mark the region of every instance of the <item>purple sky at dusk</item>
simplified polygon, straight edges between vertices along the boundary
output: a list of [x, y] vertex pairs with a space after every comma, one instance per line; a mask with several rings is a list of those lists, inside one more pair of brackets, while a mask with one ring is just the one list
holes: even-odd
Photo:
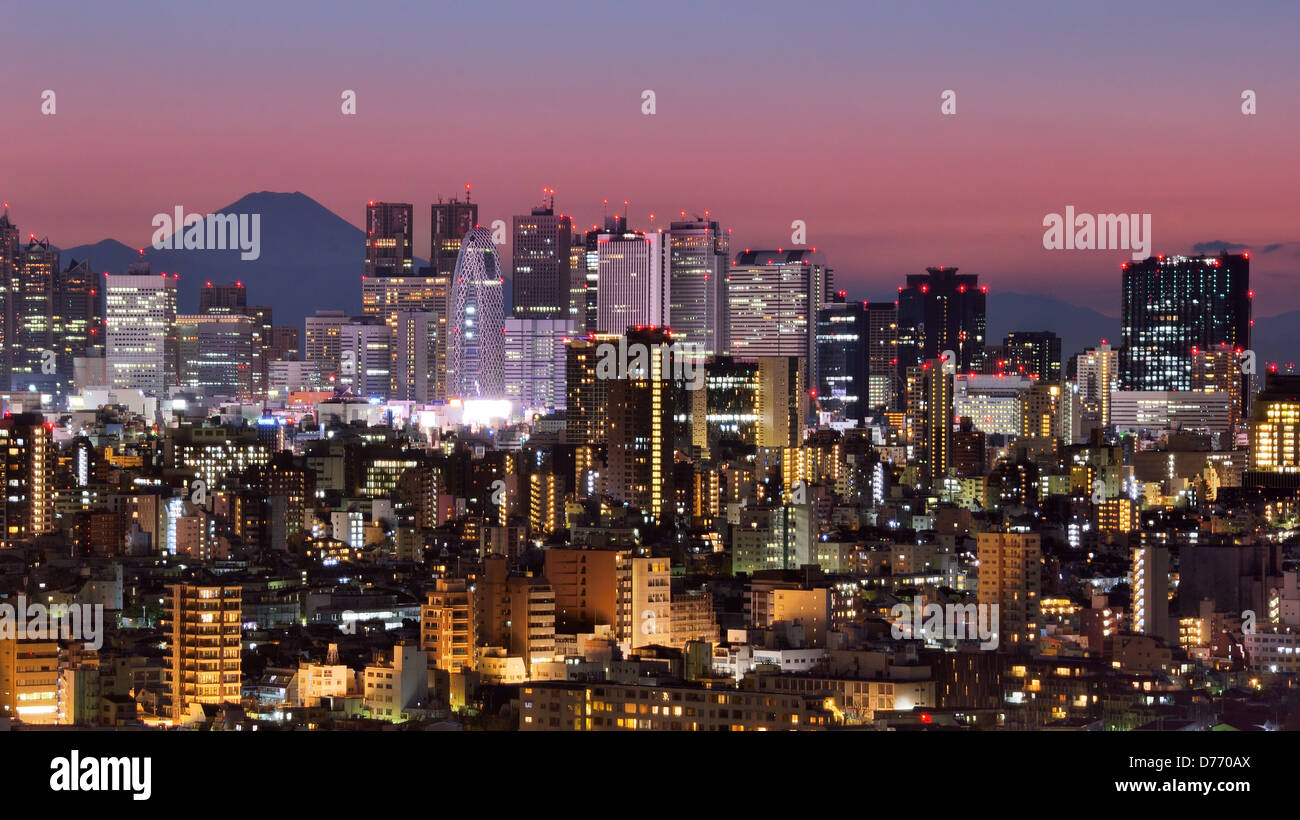
[[[180, 206], [206, 213], [255, 190], [301, 191], [359, 226], [369, 198], [416, 203], [418, 256], [428, 254], [428, 203], [472, 183], [483, 223], [526, 211], [546, 185], [557, 189], [557, 206], [587, 226], [600, 218], [601, 200], [628, 201], [634, 228], [707, 209], [733, 232], [733, 249], [789, 245], [792, 219], [807, 222], [809, 243], [826, 252], [840, 285], [856, 297], [882, 296], [925, 265], [956, 265], [997, 289], [1048, 294], [1117, 314], [1119, 267], [1129, 251], [1044, 251], [1042, 217], [1072, 204], [1080, 212], [1152, 213], [1155, 253], [1189, 252], [1194, 243], [1221, 239], [1250, 246], [1258, 316], [1300, 308], [1297, 136], [1300, 132], [1300, 13], [1292, 3], [1095, 3], [1069, 9], [1050, 4], [791, 3], [477, 3], [469, 9], [422, 3], [326, 2], [300, 5], [241, 1], [202, 6], [175, 3], [19, 4], [6, 8], [6, 81], [0, 87], [0, 192], [19, 226], [67, 247], [112, 237], [137, 246], [149, 242], [152, 215]], [[341, 90], [358, 92], [357, 117], [340, 114]], [[957, 115], [940, 115], [942, 90], [957, 91]], [[1242, 89], [1258, 93], [1258, 115], [1241, 114]], [[57, 92], [57, 115], [40, 114], [42, 90]], [[641, 115], [641, 90], [657, 92], [657, 114]]]

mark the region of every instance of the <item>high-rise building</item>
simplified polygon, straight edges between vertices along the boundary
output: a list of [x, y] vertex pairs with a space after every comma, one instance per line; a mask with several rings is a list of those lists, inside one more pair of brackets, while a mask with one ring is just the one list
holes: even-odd
[[742, 358], [765, 356], [797, 356], [805, 359], [804, 384], [810, 384], [817, 371], [817, 353], [816, 330], [818, 311], [825, 305], [832, 290], [832, 272], [817, 249], [747, 251], [738, 254], [732, 264], [728, 284], [730, 354]]
[[1041, 536], [1036, 533], [983, 532], [977, 535], [978, 579], [978, 603], [983, 606], [998, 605], [999, 638], [1000, 647], [1013, 647], [1031, 645], [1036, 637], [1042, 585]]
[[1013, 331], [1005, 337], [1002, 346], [1005, 365], [998, 371], [1053, 383], [1059, 383], [1061, 379], [1061, 341], [1057, 334], [1047, 331]]
[[392, 389], [392, 378], [394, 335], [393, 328], [376, 317], [358, 317], [342, 327], [340, 335], [340, 370], [338, 380], [339, 386], [350, 389], [353, 395], [366, 398], [388, 399]]
[[286, 326], [277, 326], [272, 329], [270, 358], [271, 362], [280, 361], [302, 361], [302, 350], [300, 340], [299, 328]]
[[87, 260], [70, 263], [66, 269], [55, 278], [55, 313], [57, 320], [55, 347], [60, 390], [71, 389], [75, 373], [74, 362], [78, 357], [103, 358], [105, 345], [102, 276], [92, 270]]
[[930, 359], [909, 370], [907, 418], [911, 429], [912, 457], [909, 462], [918, 465], [921, 479], [926, 487], [936, 489], [947, 475], [952, 464], [952, 446], [955, 423], [954, 410], [954, 375], [946, 372], [940, 360]]
[[0, 418], [0, 461], [3, 465], [5, 493], [0, 498], [0, 525], [5, 546], [28, 540], [54, 529], [54, 474], [57, 458], [51, 429], [39, 413], [21, 413]]
[[168, 387], [176, 383], [176, 342], [177, 274], [151, 275], [148, 262], [131, 264], [126, 275], [105, 275], [106, 306], [106, 369], [112, 387], [119, 389], [136, 389], [156, 398], [166, 398]]
[[1206, 349], [1192, 348], [1191, 390], [1198, 392], [1227, 394], [1231, 399], [1229, 424], [1235, 427], [1241, 421], [1249, 405], [1249, 374], [1242, 374], [1241, 349], [1229, 347], [1226, 343]]
[[463, 579], [437, 579], [435, 589], [427, 594], [427, 603], [421, 607], [421, 627], [420, 650], [428, 653], [429, 668], [458, 672], [465, 668], [473, 669], [476, 665], [478, 643], [475, 592]]
[[468, 399], [486, 398], [497, 399], [504, 397], [504, 284], [498, 255], [489, 230], [476, 227], [465, 235], [453, 275], [447, 368], [449, 397]]
[[667, 316], [676, 341], [684, 345], [686, 350], [704, 357], [727, 353], [730, 340], [727, 283], [730, 265], [729, 238], [716, 221], [699, 218], [692, 221], [674, 221], [669, 226], [669, 305]]
[[1155, 544], [1141, 544], [1132, 548], [1130, 575], [1129, 579], [1132, 599], [1131, 627], [1134, 632], [1158, 637], [1169, 643], [1172, 639], [1169, 599], [1169, 550], [1167, 546]]
[[505, 396], [525, 409], [563, 409], [566, 404], [566, 341], [574, 336], [573, 321], [566, 319], [542, 319], [506, 318], [505, 323], [504, 362]]
[[1266, 377], [1264, 390], [1255, 397], [1250, 425], [1250, 448], [1247, 469], [1243, 476], [1243, 486], [1277, 490], [1293, 496], [1300, 492], [1300, 376], [1269, 373]]
[[808, 416], [808, 391], [804, 380], [807, 369], [803, 358], [798, 356], [763, 356], [757, 358], [758, 370], [758, 412], [757, 445], [761, 447], [781, 448], [799, 446], [803, 440], [804, 424]]
[[629, 361], [629, 372], [609, 381], [605, 437], [608, 452], [606, 490], [615, 500], [630, 504], [660, 522], [670, 518], [673, 500], [674, 420], [677, 409], [678, 385], [673, 381], [672, 338], [664, 328], [629, 330], [626, 343], [644, 345], [650, 353], [642, 362], [646, 369], [635, 369]]
[[208, 280], [200, 290], [200, 313], [206, 315], [233, 314], [243, 315], [248, 305], [246, 289], [240, 281], [232, 283], [215, 285]]
[[667, 326], [671, 320], [668, 314], [669, 285], [665, 239], [662, 232], [625, 231], [621, 233], [603, 233], [598, 237], [597, 256], [598, 273], [597, 288], [597, 332], [623, 333], [633, 326]]
[[193, 705], [235, 703], [240, 702], [242, 682], [241, 667], [242, 589], [237, 585], [171, 584], [167, 588], [165, 623], [168, 655], [166, 682], [171, 719], [178, 723], [189, 714]]
[[612, 380], [596, 376], [603, 344], [618, 345], [620, 334], [590, 334], [584, 337], [570, 338], [566, 343], [565, 383], [566, 387], [566, 433], [569, 442], [584, 445], [593, 445], [604, 440], [609, 386]]
[[898, 363], [898, 303], [874, 303], [867, 303], [867, 371], [868, 385], [866, 399], [866, 407], [873, 410], [898, 408], [901, 396]]
[[394, 313], [394, 342], [392, 348], [393, 360], [391, 400], [412, 402], [426, 403], [432, 400], [435, 381], [434, 369], [437, 358], [438, 316], [430, 311], [402, 311]]
[[860, 421], [865, 418], [869, 407], [869, 342], [868, 311], [866, 303], [844, 301], [845, 291], [840, 291], [831, 302], [818, 311], [817, 333], [818, 355], [817, 402], [822, 412], [831, 414], [832, 418], [839, 421]]
[[21, 270], [19, 233], [17, 227], [11, 220], [6, 202], [0, 220], [0, 386], [10, 386], [10, 370], [15, 353], [17, 336], [16, 295], [21, 285], [19, 275]]
[[340, 374], [341, 364], [340, 350], [342, 328], [350, 322], [345, 310], [318, 310], [315, 315], [306, 317], [305, 322], [305, 339], [304, 352], [306, 361], [319, 363], [321, 379], [327, 384], [335, 384]]
[[1159, 256], [1124, 265], [1121, 313], [1123, 345], [1119, 353], [1119, 375], [1122, 389], [1140, 391], [1191, 391], [1194, 349], [1205, 350], [1225, 345], [1233, 349], [1250, 350], [1252, 293], [1249, 286], [1249, 254], [1222, 254], [1216, 257]]
[[209, 315], [177, 315], [176, 320], [178, 381], [206, 396], [248, 400], [253, 396], [253, 373], [255, 365], [255, 339], [252, 317], [235, 313], [223, 314], [217, 313]]
[[1111, 394], [1119, 388], [1118, 363], [1118, 351], [1110, 347], [1104, 338], [1098, 347], [1085, 349], [1075, 361], [1076, 372], [1075, 377], [1083, 412], [1095, 416], [1099, 428], [1110, 425], [1111, 407]]
[[[362, 277], [362, 303], [363, 315], [377, 317], [386, 323], [398, 334], [397, 320], [398, 312], [430, 313], [430, 327], [433, 337], [428, 374], [431, 381], [425, 393], [430, 401], [441, 397], [440, 384], [445, 378], [445, 353], [442, 348], [446, 335], [450, 276], [432, 274], [432, 268], [421, 267], [421, 275], [396, 277]], [[395, 396], [403, 392], [395, 382], [393, 389]], [[395, 360], [393, 371], [395, 375], [399, 365]]]
[[957, 275], [957, 267], [928, 267], [926, 274], [909, 274], [899, 291], [898, 310], [898, 353], [900, 374], [926, 360], [939, 358], [947, 351], [953, 351], [957, 372], [979, 372], [983, 362], [986, 328], [986, 303], [987, 287], [978, 285], [978, 275]]
[[368, 202], [366, 213], [365, 277], [409, 276], [414, 274], [413, 263], [413, 205], [404, 203]]
[[441, 198], [431, 206], [431, 238], [430, 265], [433, 275], [451, 276], [454, 272], [465, 235], [478, 226], [478, 204], [470, 201], [469, 185], [463, 201], [453, 198], [445, 202]]
[[513, 218], [512, 269], [514, 315], [526, 319], [567, 319], [569, 312], [570, 271], [570, 245], [573, 235], [572, 218], [554, 213], [554, 190], [546, 189], [544, 204], [532, 208], [530, 215], [518, 215]]
[[51, 368], [42, 367], [53, 353], [57, 321], [55, 305], [55, 280], [59, 270], [59, 252], [50, 245], [48, 238], [38, 240], [33, 236], [19, 255], [19, 284], [14, 293], [16, 329], [14, 354], [12, 358], [12, 387], [16, 390], [29, 390], [35, 387], [37, 391], [52, 392], [56, 390], [58, 377], [56, 372], [45, 372]]

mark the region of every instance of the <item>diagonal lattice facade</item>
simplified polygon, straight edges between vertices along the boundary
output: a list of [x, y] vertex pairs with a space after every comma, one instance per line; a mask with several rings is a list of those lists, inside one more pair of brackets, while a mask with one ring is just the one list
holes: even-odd
[[452, 285], [447, 373], [449, 397], [465, 399], [484, 398], [495, 399], [504, 398], [504, 285], [499, 258], [489, 230], [477, 226], [465, 235], [456, 263]]

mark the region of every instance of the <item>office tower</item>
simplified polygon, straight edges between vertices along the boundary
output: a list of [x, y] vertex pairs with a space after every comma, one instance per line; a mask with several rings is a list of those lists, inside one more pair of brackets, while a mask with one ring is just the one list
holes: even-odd
[[505, 396], [525, 410], [563, 409], [566, 405], [566, 341], [573, 336], [573, 321], [566, 319], [541, 319], [507, 318], [505, 322], [504, 357]]
[[447, 366], [448, 396], [463, 399], [504, 398], [504, 286], [499, 259], [489, 229], [475, 228], [465, 235], [453, 276]]
[[467, 186], [464, 202], [453, 198], [445, 202], [441, 198], [431, 206], [431, 237], [430, 266], [434, 275], [450, 276], [454, 273], [464, 236], [478, 225], [478, 204], [470, 201], [469, 186]]
[[1169, 645], [1173, 638], [1169, 608], [1169, 548], [1162, 545], [1142, 545], [1131, 548], [1131, 565], [1129, 578], [1132, 602], [1131, 627], [1134, 632], [1159, 637]]
[[697, 217], [694, 221], [673, 221], [668, 234], [669, 294], [668, 320], [676, 341], [692, 353], [705, 357], [727, 353], [730, 339], [727, 282], [730, 266], [729, 239], [716, 222]]
[[785, 251], [747, 250], [738, 254], [732, 264], [728, 284], [730, 354], [742, 358], [762, 356], [797, 356], [805, 359], [804, 384], [810, 384], [817, 371], [816, 325], [818, 312], [827, 302], [832, 289], [832, 271], [827, 267], [821, 254], [814, 249]]
[[59, 270], [59, 252], [51, 247], [48, 238], [38, 240], [33, 236], [19, 255], [19, 284], [14, 294], [16, 327], [14, 355], [12, 361], [12, 389], [55, 393], [58, 375], [49, 367], [43, 365], [54, 353], [56, 323], [55, 308], [55, 279]]
[[620, 334], [590, 334], [584, 337], [571, 338], [565, 343], [566, 437], [571, 444], [592, 445], [604, 440], [606, 414], [609, 406], [608, 391], [612, 380], [596, 376], [603, 345], [619, 345]]
[[[1230, 401], [1230, 413], [1229, 424], [1233, 427], [1240, 423], [1249, 406], [1248, 400], [1250, 380], [1249, 375], [1241, 373], [1241, 349], [1229, 347], [1226, 343], [1208, 349], [1192, 348], [1191, 391], [1228, 394]], [[1243, 394], [1243, 387], [1248, 389]]]
[[410, 401], [423, 404], [432, 401], [435, 378], [433, 369], [436, 365], [438, 326], [438, 316], [430, 311], [403, 311], [394, 313], [393, 329], [394, 341], [392, 348], [393, 362], [391, 399], [395, 401]]
[[603, 231], [595, 225], [585, 234], [584, 243], [586, 263], [585, 284], [586, 315], [585, 320], [585, 328], [588, 333], [598, 332], [599, 286], [599, 259], [600, 237], [604, 234], [620, 234], [626, 230], [626, 220], [623, 216], [605, 216]]
[[897, 409], [900, 405], [900, 397], [898, 359], [898, 303], [883, 303], [867, 303], [867, 370], [868, 386], [866, 398], [866, 410]]
[[918, 466], [921, 480], [926, 487], [937, 490], [952, 464], [952, 442], [955, 423], [954, 412], [954, 375], [945, 372], [938, 359], [932, 359], [908, 370], [907, 417], [912, 434], [910, 440], [914, 452], [910, 461]]
[[987, 434], [975, 428], [970, 417], [962, 417], [958, 414], [960, 420], [958, 428], [954, 433], [952, 451], [953, 467], [956, 476], [979, 477], [988, 472], [987, 446]]
[[673, 499], [674, 418], [677, 410], [677, 386], [672, 380], [672, 338], [665, 328], [628, 331], [627, 346], [644, 345], [650, 353], [635, 366], [629, 356], [628, 373], [609, 380], [605, 436], [607, 455], [606, 490], [615, 500], [629, 504], [660, 522], [670, 519]]
[[807, 369], [803, 358], [796, 356], [763, 356], [757, 358], [759, 384], [757, 446], [778, 448], [797, 447], [802, 443], [805, 421], [808, 417], [808, 392], [804, 378]]
[[1105, 427], [1110, 424], [1111, 408], [1111, 393], [1119, 388], [1118, 363], [1118, 351], [1110, 347], [1104, 338], [1098, 347], [1085, 349], [1076, 360], [1076, 382], [1084, 412], [1095, 416], [1100, 427]]
[[817, 323], [818, 367], [816, 403], [824, 413], [829, 413], [834, 420], [858, 422], [864, 419], [869, 409], [868, 400], [869, 336], [867, 303], [844, 302], [845, 292], [841, 290], [828, 305], [819, 310]]
[[[593, 297], [592, 301], [594, 310], [594, 284], [597, 274], [589, 269], [588, 261], [589, 257], [585, 235], [575, 231], [570, 240], [569, 260], [568, 311], [566, 317], [575, 323], [575, 333], [584, 334], [590, 329], [587, 324], [588, 302], [588, 277], [592, 277], [593, 287]], [[594, 253], [589, 255], [593, 264], [596, 260]]]
[[368, 204], [366, 212], [365, 268], [364, 273], [365, 277], [409, 276], [414, 274], [413, 263], [413, 208], [411, 204], [401, 203], [372, 202]]
[[1021, 392], [1021, 422], [1019, 435], [1023, 437], [1040, 437], [1049, 438], [1062, 436], [1061, 427], [1062, 415], [1065, 410], [1063, 402], [1063, 391], [1059, 384], [1040, 381], [1035, 381]]
[[197, 706], [206, 704], [239, 703], [241, 696], [241, 658], [242, 590], [240, 586], [200, 585], [187, 583], [167, 585], [165, 624], [168, 655], [166, 682], [171, 720], [179, 723]]
[[397, 332], [397, 314], [402, 311], [432, 314], [433, 346], [429, 372], [432, 379], [427, 395], [429, 401], [442, 397], [445, 389], [445, 352], [442, 347], [446, 336], [450, 276], [432, 275], [432, 268], [421, 267], [421, 276], [362, 278], [362, 305], [363, 315], [380, 318]]
[[465, 235], [478, 225], [478, 205], [469, 200], [469, 186], [467, 186], [464, 202], [453, 199], [444, 202], [441, 198], [431, 206], [431, 232], [430, 265], [419, 270], [421, 277], [432, 280], [434, 290], [433, 303], [420, 310], [431, 310], [438, 316], [438, 330], [434, 376], [433, 398], [439, 400], [448, 398], [447, 364], [450, 347], [449, 334], [451, 319], [451, 282]]
[[1058, 383], [1061, 379], [1061, 341], [1057, 334], [1047, 331], [1015, 331], [1004, 337], [1002, 348], [1002, 358], [1007, 362], [1001, 372], [1028, 377], [1036, 380]]
[[241, 281], [225, 284], [214, 284], [208, 280], [200, 290], [200, 314], [209, 315], [233, 314], [244, 315], [248, 306], [246, 289]]
[[626, 231], [619, 233], [602, 233], [598, 239], [597, 258], [598, 271], [597, 290], [597, 332], [623, 333], [632, 326], [664, 326], [669, 324], [668, 308], [669, 286], [665, 241], [662, 232], [643, 233], [638, 231]]
[[1243, 486], [1275, 490], [1294, 496], [1300, 491], [1300, 376], [1267, 373], [1264, 390], [1257, 395], [1253, 404], [1249, 438], [1250, 448], [1247, 469], [1243, 476]]
[[208, 315], [177, 315], [176, 322], [178, 361], [177, 371], [180, 383], [208, 397], [221, 397], [246, 401], [252, 399], [254, 387], [255, 336], [252, 318], [244, 315], [219, 313]]
[[929, 267], [926, 274], [909, 274], [905, 286], [899, 289], [898, 312], [898, 352], [900, 374], [925, 360], [940, 358], [946, 350], [954, 352], [956, 372], [979, 372], [983, 360], [986, 326], [986, 303], [987, 287], [979, 287], [977, 275], [957, 275], [957, 267]]
[[9, 386], [11, 365], [16, 351], [16, 295], [20, 287], [20, 246], [18, 230], [9, 217], [7, 202], [0, 218], [0, 386]]
[[340, 368], [338, 384], [356, 396], [366, 398], [388, 399], [392, 388], [391, 380], [393, 363], [394, 329], [376, 317], [358, 317], [342, 327], [340, 333]]
[[981, 606], [998, 606], [999, 648], [1010, 648], [1032, 644], [1036, 638], [1042, 582], [1041, 537], [1036, 533], [984, 532], [977, 534], [978, 580], [978, 601]]
[[319, 363], [322, 380], [327, 384], [336, 383], [341, 367], [340, 346], [343, 327], [350, 321], [345, 311], [339, 310], [318, 310], [315, 315], [306, 317], [305, 322], [305, 339], [304, 352], [306, 361]]
[[280, 361], [302, 361], [302, 353], [299, 329], [295, 327], [277, 326], [272, 329], [271, 340], [270, 358], [271, 362]]
[[105, 275], [106, 309], [106, 365], [108, 378], [115, 389], [134, 389], [157, 398], [166, 398], [168, 387], [176, 383], [176, 341], [175, 328], [178, 274], [150, 275], [149, 263], [135, 263], [130, 266], [126, 275]]
[[71, 263], [55, 280], [55, 313], [59, 320], [56, 335], [60, 384], [66, 388], [72, 384], [74, 371], [73, 362], [78, 357], [102, 358], [104, 354], [104, 320], [101, 276], [92, 270], [87, 260]]
[[985, 434], [1012, 437], [1024, 435], [1024, 407], [1023, 396], [1033, 383], [1029, 379], [1017, 376], [999, 376], [983, 374], [956, 374], [954, 378], [954, 417], [959, 418], [969, 418], [973, 428]]
[[253, 336], [253, 363], [251, 379], [252, 397], [260, 399], [265, 399], [271, 355], [274, 325], [272, 306], [255, 305], [244, 308], [245, 315], [250, 318]]
[[54, 473], [57, 457], [51, 428], [39, 413], [21, 413], [0, 418], [0, 453], [3, 460], [5, 493], [0, 499], [0, 524], [3, 528], [3, 541], [6, 546], [25, 541], [54, 529]]
[[1160, 256], [1123, 265], [1122, 344], [1119, 354], [1119, 371], [1122, 390], [1181, 391], [1192, 389], [1192, 349], [1206, 350], [1225, 345], [1231, 348], [1251, 349], [1251, 292], [1249, 288], [1249, 254], [1222, 254], [1217, 257]]
[[458, 672], [465, 668], [472, 669], [477, 665], [477, 621], [475, 593], [464, 580], [440, 578], [436, 580], [434, 591], [427, 593], [427, 602], [421, 608], [420, 650], [428, 653], [429, 668]]
[[554, 213], [554, 191], [547, 188], [542, 206], [532, 208], [530, 215], [518, 215], [513, 218], [513, 242], [512, 277], [514, 289], [514, 315], [526, 319], [568, 319], [570, 279], [570, 244], [573, 234], [572, 218]]
[[705, 367], [704, 390], [690, 391], [688, 395], [692, 446], [700, 449], [698, 459], [706, 459], [724, 441], [738, 441], [757, 446], [765, 407], [761, 402], [762, 382], [759, 364], [752, 360], [738, 360], [728, 356], [710, 358]]

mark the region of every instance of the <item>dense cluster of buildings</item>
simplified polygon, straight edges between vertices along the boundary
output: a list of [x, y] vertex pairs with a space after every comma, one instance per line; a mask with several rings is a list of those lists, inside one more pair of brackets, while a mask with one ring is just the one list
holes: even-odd
[[817, 249], [739, 250], [710, 214], [642, 232], [617, 215], [581, 232], [547, 192], [542, 205], [514, 218], [509, 257], [468, 196], [432, 204], [429, 265], [416, 267], [412, 204], [368, 203], [360, 315], [318, 310], [302, 328], [275, 326], [270, 307], [251, 305], [244, 283], [204, 283], [197, 314], [178, 313], [177, 276], [138, 265], [101, 273], [0, 219], [0, 380], [3, 385], [0, 605], [101, 606], [106, 630], [94, 647], [77, 635], [24, 635], [0, 624], [0, 722], [9, 725], [346, 729], [398, 724], [532, 730], [669, 729], [1276, 728], [1300, 721], [1293, 699], [1300, 668], [1300, 596], [1294, 540], [1300, 496], [1300, 379], [1254, 363], [1248, 254], [1156, 257], [1124, 266], [1121, 339], [1071, 351], [1036, 319], [997, 342], [986, 337], [987, 285], [946, 265], [907, 275], [893, 302], [850, 301]]

